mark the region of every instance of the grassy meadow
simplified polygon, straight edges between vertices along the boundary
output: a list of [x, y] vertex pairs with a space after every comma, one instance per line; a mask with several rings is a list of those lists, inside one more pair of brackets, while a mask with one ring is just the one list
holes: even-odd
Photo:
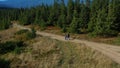
[[[25, 34], [23, 31], [23, 35], [17, 34], [14, 31], [15, 37], [14, 35], [12, 40], [13, 41], [14, 41], [13, 39], [17, 39], [18, 41], [19, 37], [23, 42], [23, 46], [25, 47], [15, 49], [16, 50], [12, 49], [13, 50], [4, 54], [0, 54], [0, 66], [2, 66], [2, 68], [120, 68], [120, 65], [116, 63], [107, 57], [100, 53], [82, 44], [78, 44], [69, 42], [63, 42], [58, 40], [47, 38], [49, 37], [44, 37], [37, 35], [37, 37], [32, 39], [27, 39], [26, 41], [27, 36], [26, 36], [28, 33]], [[4, 45], [7, 46], [4, 40]], [[12, 44], [14, 45], [17, 43], [13, 43], [11, 44], [12, 47]], [[4, 36], [1, 35], [3, 39]], [[22, 36], [24, 37], [21, 37]], [[24, 45], [25, 43], [25, 46]], [[9, 47], [10, 49], [10, 46]], [[4, 49], [5, 51], [5, 48]]]

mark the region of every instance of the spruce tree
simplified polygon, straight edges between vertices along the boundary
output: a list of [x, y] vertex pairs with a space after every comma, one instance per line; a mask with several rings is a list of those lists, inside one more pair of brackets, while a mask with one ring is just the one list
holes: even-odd
[[88, 24], [88, 30], [90, 33], [94, 31], [94, 27], [96, 22], [97, 12], [98, 11], [100, 7], [99, 6], [99, 0], [93, 0], [92, 3], [91, 7], [90, 20]]
[[91, 19], [89, 25], [88, 23], [89, 28], [88, 28], [91, 33], [93, 34], [91, 35], [98, 36], [96, 35], [102, 36], [106, 36], [112, 32], [110, 31], [112, 31], [110, 27], [111, 27], [111, 26], [110, 22], [107, 21], [108, 13], [108, 8], [109, 0], [101, 1], [103, 0], [98, 1], [100, 0], [94, 0], [91, 11], [93, 12], [91, 12], [92, 14]]
[[79, 19], [80, 23], [79, 24], [82, 30], [86, 30], [84, 31], [82, 32], [85, 32], [87, 30], [89, 21], [90, 16], [89, 12], [90, 14], [89, 8], [87, 7], [83, 4], [81, 4], [81, 8], [80, 17]]
[[70, 24], [72, 20], [73, 16], [74, 4], [73, 0], [68, 0], [67, 11], [67, 24]]
[[120, 9], [119, 11], [120, 7], [120, 0], [112, 0], [111, 3], [111, 5], [113, 8], [114, 21], [114, 23], [112, 25], [112, 29], [119, 31], [120, 31]]
[[90, 8], [91, 6], [91, 0], [85, 0], [86, 7]]
[[54, 11], [53, 6], [50, 6], [49, 9], [49, 14], [47, 23], [49, 26], [53, 26], [54, 24]]
[[79, 22], [77, 16], [77, 12], [78, 11], [74, 10], [74, 15], [72, 16], [74, 16], [72, 20], [72, 24], [71, 22], [69, 29], [69, 32], [74, 33], [80, 33], [80, 32], [79, 28], [80, 30], [79, 26]]
[[58, 18], [57, 26], [61, 27], [59, 28], [63, 28], [67, 27], [66, 18], [66, 7], [64, 1], [65, 0], [62, 0], [60, 4], [60, 14]]

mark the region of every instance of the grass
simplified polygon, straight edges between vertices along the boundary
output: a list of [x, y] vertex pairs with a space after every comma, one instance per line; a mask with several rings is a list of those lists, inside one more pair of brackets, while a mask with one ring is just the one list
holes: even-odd
[[63, 53], [61, 60], [62, 60], [61, 67], [62, 68], [119, 68], [120, 66], [115, 63], [109, 59], [104, 56], [104, 55], [98, 53], [100, 52], [97, 52], [87, 47], [83, 46], [81, 46], [77, 44], [76, 45], [71, 43], [68, 43], [68, 45], [65, 45], [61, 46], [62, 53]]
[[120, 65], [114, 62], [108, 58], [98, 52], [95, 51], [90, 48], [83, 45], [67, 42], [62, 42], [57, 40], [53, 40], [49, 38], [43, 37], [37, 38], [37, 41], [34, 42], [34, 44], [30, 45], [26, 48], [26, 52], [19, 55], [15, 56], [16, 58], [10, 60], [12, 61], [11, 66], [13, 68], [19, 67], [34, 68], [120, 68]]
[[[36, 38], [29, 40], [24, 40], [24, 44], [25, 42], [27, 45], [21, 53], [19, 48], [14, 49], [16, 54], [10, 52], [6, 54], [0, 55], [0, 58], [7, 59], [7, 62], [6, 60], [0, 60], [0, 64], [4, 65], [2, 63], [2, 61], [6, 64], [8, 63], [9, 67], [12, 68], [120, 68], [120, 65], [114, 62], [110, 59], [102, 54], [96, 51], [92, 50], [92, 49], [81, 44], [77, 44], [69, 42], [64, 42], [56, 40], [51, 39], [46, 37], [39, 37], [37, 36]], [[18, 38], [19, 41], [22, 37], [24, 39], [26, 35], [25, 31], [23, 29], [23, 32], [20, 32], [20, 35], [15, 35], [18, 36], [23, 36], [21, 37], [15, 37], [13, 38]], [[11, 32], [9, 33], [14, 33], [10, 35], [12, 35], [16, 32]], [[5, 37], [3, 36], [2, 36], [3, 38]]]

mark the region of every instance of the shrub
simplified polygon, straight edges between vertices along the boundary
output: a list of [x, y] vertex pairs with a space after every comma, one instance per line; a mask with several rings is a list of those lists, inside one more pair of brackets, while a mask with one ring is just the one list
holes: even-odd
[[39, 24], [39, 25], [41, 29], [41, 30], [45, 30], [47, 25], [46, 24], [44, 20], [41, 20]]
[[0, 54], [4, 54], [15, 50], [17, 46], [18, 47], [23, 47], [24, 45], [22, 41], [8, 41], [4, 43], [0, 43]]
[[62, 33], [63, 31], [64, 33], [67, 32], [67, 28], [65, 27], [63, 27], [62, 29]]
[[10, 61], [4, 59], [0, 59], [0, 67], [3, 68], [10, 68]]
[[29, 40], [35, 38], [36, 36], [36, 32], [34, 28], [32, 28], [31, 31], [24, 29], [17, 32], [16, 33], [16, 37], [15, 35], [16, 39], [23, 41]]
[[9, 28], [11, 24], [10, 25], [10, 20], [4, 19], [2, 20], [1, 21], [0, 26], [0, 30], [4, 30]]
[[15, 55], [16, 54], [20, 54], [22, 49], [21, 47], [16, 47], [14, 50]]
[[120, 46], [120, 36], [118, 36], [116, 40], [113, 41], [113, 43]]
[[36, 36], [36, 32], [34, 28], [31, 29], [32, 38], [35, 38]]
[[33, 29], [32, 27], [31, 32], [27, 32], [26, 35], [27, 40], [28, 39], [32, 39], [36, 37], [36, 32], [34, 28]]
[[23, 30], [20, 30], [14, 34], [16, 34], [19, 35], [30, 31], [26, 29], [21, 29]]
[[34, 38], [32, 32], [27, 32], [26, 35], [26, 39], [29, 40], [33, 38]]
[[98, 32], [97, 31], [89, 33], [89, 36], [94, 37], [98, 36], [103, 37], [113, 37], [118, 35], [118, 31], [111, 30], [105, 31], [100, 32], [102, 31]]

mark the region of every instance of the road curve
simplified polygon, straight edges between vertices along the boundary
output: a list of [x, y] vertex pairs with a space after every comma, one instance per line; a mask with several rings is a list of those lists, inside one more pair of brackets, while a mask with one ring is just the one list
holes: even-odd
[[[95, 50], [99, 51], [100, 52], [114, 61], [119, 64], [120, 64], [120, 46], [115, 46], [102, 43], [100, 43], [92, 42], [84, 40], [75, 39], [73, 40], [68, 40], [71, 42], [77, 43], [81, 43], [85, 44], [85, 45], [90, 47], [94, 49]], [[61, 40], [62, 41], [66, 41], [63, 36], [53, 34], [44, 32], [36, 31], [36, 33], [43, 36], [47, 36], [53, 39]], [[30, 28], [27, 28], [23, 26], [21, 26], [17, 24], [13, 24], [13, 27], [21, 29], [26, 29], [30, 30]]]

